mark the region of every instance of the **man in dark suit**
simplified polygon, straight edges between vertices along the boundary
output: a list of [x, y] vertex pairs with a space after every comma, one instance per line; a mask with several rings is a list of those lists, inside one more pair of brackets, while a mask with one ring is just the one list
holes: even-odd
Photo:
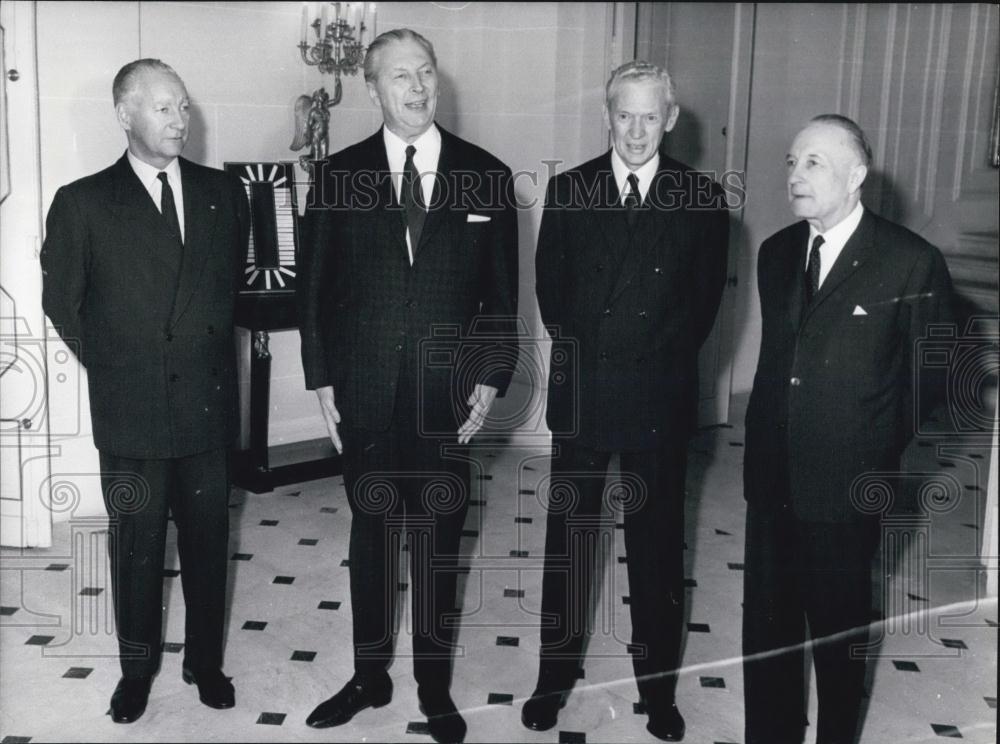
[[128, 151], [111, 167], [58, 189], [48, 214], [42, 255], [44, 310], [63, 338], [78, 345], [81, 362], [87, 369], [94, 442], [99, 451], [104, 497], [109, 516], [112, 585], [123, 675], [112, 697], [110, 714], [115, 722], [130, 723], [143, 714], [161, 653], [162, 577], [168, 509], [175, 521], [186, 611], [183, 679], [197, 683], [201, 702], [216, 709], [234, 706], [233, 684], [222, 673], [228, 530], [228, 480], [225, 454], [235, 432], [236, 371], [233, 338], [234, 299], [248, 233], [248, 208], [242, 186], [222, 172], [179, 158], [189, 132], [189, 100], [183, 83], [171, 67], [156, 59], [141, 59], [124, 66], [114, 78], [113, 93], [117, 118], [128, 139]]
[[[728, 224], [716, 184], [659, 151], [663, 134], [673, 128], [679, 112], [669, 74], [659, 67], [635, 60], [616, 70], [606, 86], [605, 119], [614, 144], [610, 152], [550, 179], [536, 255], [536, 289], [542, 320], [553, 334], [553, 350], [565, 342], [565, 363], [557, 363], [555, 350], [549, 376], [547, 419], [553, 438], [543, 582], [540, 668], [536, 689], [521, 711], [524, 725], [538, 731], [553, 727], [581, 664], [596, 546], [600, 544], [602, 502], [623, 510], [633, 634], [633, 665], [640, 694], [649, 715], [648, 730], [663, 740], [681, 740], [685, 726], [674, 700], [683, 618], [683, 515], [687, 441], [696, 416], [698, 350], [713, 325], [726, 276]], [[620, 486], [606, 491], [605, 476], [612, 453], [620, 453]]]
[[803, 741], [807, 679], [803, 659], [807, 621], [818, 686], [817, 743], [853, 743], [859, 734], [865, 670], [864, 649], [871, 612], [871, 564], [879, 539], [879, 522], [858, 480], [869, 472], [893, 473], [899, 468], [901, 452], [914, 433], [914, 397], [920, 393], [914, 373], [916, 342], [927, 334], [928, 324], [950, 320], [951, 285], [947, 268], [939, 251], [917, 235], [864, 209], [859, 199], [872, 157], [864, 132], [851, 120], [839, 115], [821, 115], [797, 135], [786, 159], [788, 197], [794, 214], [803, 219], [765, 240], [758, 256], [758, 279], [763, 323], [760, 356], [746, 418], [745, 483], [747, 514], [743, 635], [746, 743], [784, 744]]
[[433, 46], [408, 28], [382, 33], [369, 47], [364, 65], [369, 95], [381, 109], [385, 125], [372, 136], [322, 161], [308, 206], [309, 242], [300, 307], [303, 363], [307, 388], [316, 390], [331, 439], [343, 456], [346, 492], [352, 515], [349, 555], [354, 644], [354, 676], [340, 692], [318, 706], [306, 720], [311, 727], [343, 725], [362, 709], [388, 704], [393, 688], [386, 670], [392, 659], [399, 543], [408, 543], [412, 582], [414, 672], [420, 703], [435, 741], [462, 741], [467, 728], [450, 697], [452, 644], [455, 631], [455, 581], [460, 536], [468, 505], [470, 470], [464, 447], [482, 424], [495, 396], [507, 388], [516, 358], [517, 242], [510, 169], [489, 153], [450, 134], [434, 122], [439, 82]]

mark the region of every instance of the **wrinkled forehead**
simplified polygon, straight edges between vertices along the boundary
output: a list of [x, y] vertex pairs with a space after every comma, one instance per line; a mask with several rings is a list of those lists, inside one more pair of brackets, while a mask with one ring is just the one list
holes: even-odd
[[651, 78], [624, 79], [613, 87], [609, 110], [614, 111], [628, 110], [640, 111], [660, 109], [665, 112], [668, 108], [667, 93], [664, 87], [658, 80]]
[[389, 43], [379, 50], [377, 59], [379, 74], [391, 73], [394, 69], [416, 70], [426, 65], [436, 70], [433, 60], [423, 46], [413, 39], [400, 39]]
[[799, 157], [805, 154], [820, 154], [832, 159], [857, 158], [849, 133], [842, 128], [832, 124], [824, 123], [815, 123], [809, 125], [798, 133], [791, 146], [790, 154]]
[[162, 70], [143, 70], [136, 74], [129, 91], [128, 96], [154, 100], [164, 99], [171, 100], [188, 97], [184, 82], [175, 74]]

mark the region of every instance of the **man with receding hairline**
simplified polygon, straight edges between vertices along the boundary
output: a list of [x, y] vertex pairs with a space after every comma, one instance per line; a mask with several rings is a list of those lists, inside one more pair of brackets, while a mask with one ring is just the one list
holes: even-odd
[[850, 744], [860, 737], [866, 643], [871, 609], [871, 565], [879, 540], [879, 521], [858, 499], [855, 486], [867, 473], [897, 473], [901, 454], [914, 432], [914, 396], [922, 394], [913, 375], [916, 341], [928, 335], [928, 325], [951, 319], [951, 283], [941, 253], [919, 236], [870, 212], [861, 205], [861, 190], [871, 165], [871, 149], [862, 130], [847, 117], [829, 113], [814, 118], [795, 138], [786, 157], [788, 200], [799, 221], [768, 238], [761, 247], [757, 264], [762, 323], [760, 355], [746, 418], [744, 479], [747, 514], [743, 631], [746, 744], [797, 744], [804, 739], [808, 679], [804, 675], [804, 649], [808, 632], [818, 687], [817, 744]]
[[42, 254], [44, 310], [63, 338], [79, 346], [80, 361], [87, 369], [94, 443], [99, 451], [104, 497], [109, 516], [109, 551], [122, 677], [111, 699], [110, 714], [115, 723], [131, 723], [143, 714], [161, 655], [163, 565], [168, 509], [175, 523], [185, 606], [183, 680], [197, 685], [200, 701], [213, 708], [231, 708], [235, 702], [234, 687], [222, 671], [227, 562], [229, 485], [226, 458], [236, 430], [236, 371], [232, 329], [235, 298], [248, 239], [249, 217], [245, 194], [239, 180], [179, 157], [189, 135], [190, 102], [183, 82], [170, 66], [157, 59], [139, 59], [122, 67], [112, 83], [115, 113], [129, 143], [126, 153], [111, 167], [58, 189], [49, 211]]
[[406, 541], [412, 577], [409, 586], [413, 620], [413, 669], [419, 703], [434, 741], [462, 742], [467, 727], [451, 696], [451, 666], [457, 619], [455, 608], [460, 535], [469, 504], [469, 463], [466, 446], [482, 425], [495, 397], [507, 389], [516, 358], [517, 233], [510, 168], [486, 151], [451, 134], [434, 122], [440, 82], [433, 46], [411, 29], [394, 29], [377, 37], [368, 48], [364, 69], [370, 99], [380, 109], [385, 125], [371, 136], [321, 162], [307, 212], [310, 239], [300, 285], [302, 354], [307, 389], [315, 389], [331, 440], [343, 457], [345, 486], [352, 519], [349, 552], [354, 674], [339, 692], [313, 709], [306, 722], [315, 729], [342, 725], [367, 708], [389, 704], [393, 688], [387, 669], [393, 658], [400, 544]]
[[[607, 83], [604, 117], [613, 145], [609, 152], [550, 179], [536, 252], [536, 292], [543, 322], [554, 336], [546, 415], [553, 436], [541, 608], [541, 647], [536, 688], [522, 709], [522, 724], [538, 732], [553, 728], [577, 677], [590, 618], [590, 598], [597, 547], [615, 541], [600, 525], [603, 505], [622, 510], [633, 640], [628, 647], [649, 733], [666, 741], [680, 741], [686, 727], [675, 700], [683, 627], [683, 542], [687, 442], [696, 418], [698, 351], [712, 327], [722, 293], [727, 261], [728, 223], [717, 183], [668, 156], [661, 148], [663, 136], [674, 127], [679, 111], [671, 78], [665, 69], [637, 60], [617, 68]], [[620, 453], [619, 489], [605, 489], [605, 479], [612, 454]], [[563, 338], [573, 345], [563, 361], [555, 351]]]

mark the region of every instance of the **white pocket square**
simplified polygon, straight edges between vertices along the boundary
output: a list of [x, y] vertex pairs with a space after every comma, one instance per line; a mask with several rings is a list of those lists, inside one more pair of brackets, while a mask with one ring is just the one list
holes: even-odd
[[853, 312], [853, 316], [864, 316], [868, 315], [865, 309], [859, 305], [856, 305]]
[[467, 217], [467, 222], [472, 223], [478, 223], [487, 222], [491, 221], [491, 217], [483, 215], [473, 214], [468, 214]]

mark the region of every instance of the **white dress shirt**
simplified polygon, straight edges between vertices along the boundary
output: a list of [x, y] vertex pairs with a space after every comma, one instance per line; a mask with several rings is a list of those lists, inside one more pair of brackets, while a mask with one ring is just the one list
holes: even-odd
[[810, 225], [807, 247], [806, 268], [808, 272], [808, 257], [814, 238], [818, 235], [822, 235], [824, 242], [820, 247], [820, 265], [819, 286], [821, 287], [844, 247], [857, 228], [862, 218], [864, 210], [860, 200], [856, 206], [849, 215], [836, 225], [822, 234], [814, 227]]
[[[441, 151], [441, 134], [434, 123], [412, 143], [408, 143], [383, 125], [383, 136], [389, 165], [397, 200], [402, 201], [400, 194], [406, 158], [406, 148], [412, 144], [416, 149], [413, 160], [420, 177], [424, 206], [430, 205], [433, 195], [433, 189]], [[413, 250], [408, 228], [406, 234], [409, 262], [413, 264]]]
[[[653, 158], [634, 172], [638, 180], [639, 188], [640, 204], [644, 201], [659, 165], [660, 159], [659, 153], [656, 153]], [[627, 182], [628, 176], [632, 172], [613, 147], [611, 158], [613, 172], [619, 193], [619, 200], [624, 207], [624, 200], [628, 193]]]
[[[133, 170], [152, 199], [157, 209], [161, 210], [161, 198], [162, 184], [158, 178], [159, 169], [140, 160], [128, 150], [127, 157]], [[178, 159], [174, 158], [162, 171], [166, 173], [173, 194], [181, 235], [182, 243], [185, 235], [184, 201], [180, 168]]]

